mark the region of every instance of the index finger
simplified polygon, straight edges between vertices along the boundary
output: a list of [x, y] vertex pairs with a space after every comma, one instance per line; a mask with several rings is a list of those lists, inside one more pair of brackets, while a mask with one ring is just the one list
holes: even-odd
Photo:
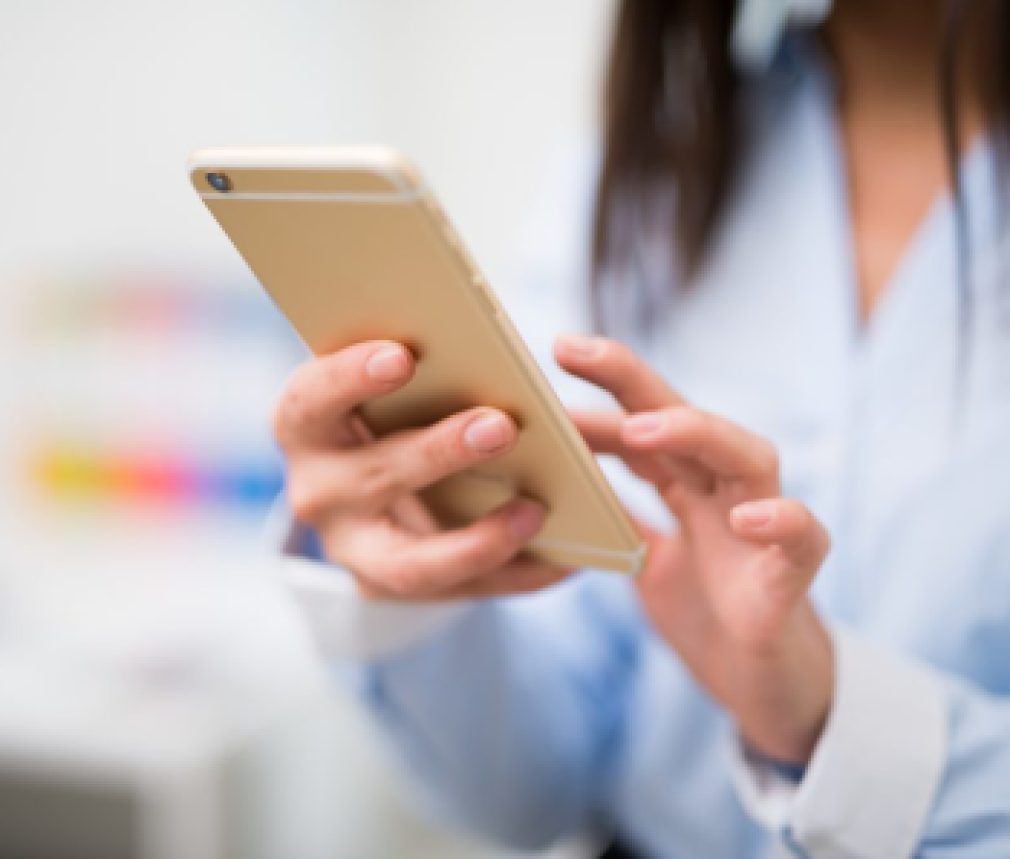
[[630, 419], [622, 412], [587, 412], [571, 411], [569, 415], [593, 452], [619, 456], [634, 473], [662, 488], [675, 479], [696, 490], [710, 491], [712, 481], [698, 464], [688, 459], [671, 457], [662, 452], [642, 451], [628, 444], [624, 437], [624, 426]]
[[280, 445], [287, 450], [354, 444], [360, 439], [347, 419], [353, 410], [367, 400], [396, 390], [412, 378], [415, 366], [414, 358], [406, 347], [393, 341], [365, 341], [309, 361], [299, 367], [286, 385], [274, 416], [274, 433]]
[[607, 338], [567, 335], [558, 338], [555, 344], [555, 358], [563, 369], [608, 391], [629, 412], [658, 409], [667, 406], [684, 404], [684, 399], [657, 373], [623, 344]]
[[778, 456], [773, 445], [763, 438], [724, 418], [685, 406], [680, 406], [632, 415], [625, 420], [622, 430], [622, 438], [632, 449], [642, 452], [664, 453], [680, 458], [694, 460], [713, 473], [725, 478], [743, 479], [765, 490], [777, 489], [779, 470]]

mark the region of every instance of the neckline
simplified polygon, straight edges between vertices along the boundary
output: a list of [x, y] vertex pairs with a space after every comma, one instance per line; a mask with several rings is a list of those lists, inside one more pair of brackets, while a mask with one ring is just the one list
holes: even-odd
[[[834, 225], [839, 259], [844, 268], [841, 279], [846, 289], [844, 304], [851, 341], [856, 344], [869, 344], [880, 338], [880, 331], [890, 326], [890, 320], [915, 293], [913, 284], [923, 279], [913, 276], [925, 260], [942, 247], [949, 246], [952, 256], [954, 236], [952, 192], [949, 188], [935, 195], [901, 251], [871, 314], [864, 320], [861, 314], [856, 250], [851, 220], [851, 203], [845, 153], [835, 105], [835, 82], [821, 50], [804, 38], [793, 48], [804, 68], [808, 96], [813, 101], [827, 153], [834, 192], [836, 221]], [[996, 221], [991, 189], [994, 155], [988, 136], [982, 133], [961, 154], [959, 167], [968, 216], [969, 251], [976, 256], [991, 236]], [[956, 285], [952, 282], [948, 285], [952, 293]]]

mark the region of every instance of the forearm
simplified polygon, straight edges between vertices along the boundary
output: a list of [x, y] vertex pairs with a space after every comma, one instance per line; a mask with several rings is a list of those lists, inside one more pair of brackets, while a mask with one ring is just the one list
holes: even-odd
[[779, 641], [771, 651], [759, 651], [741, 663], [737, 676], [729, 678], [725, 695], [727, 707], [736, 717], [738, 728], [748, 744], [770, 758], [785, 763], [794, 764], [808, 761], [823, 731], [830, 706], [834, 684], [835, 658], [831, 634], [809, 601], [804, 600], [797, 608]]

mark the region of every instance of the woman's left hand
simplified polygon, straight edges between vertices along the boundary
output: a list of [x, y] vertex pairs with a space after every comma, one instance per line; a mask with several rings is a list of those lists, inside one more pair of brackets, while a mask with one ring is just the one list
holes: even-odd
[[705, 689], [734, 716], [746, 741], [760, 753], [785, 763], [806, 763], [821, 733], [831, 704], [834, 667], [831, 639], [806, 593], [829, 548], [828, 536], [818, 521], [798, 502], [781, 498], [777, 454], [770, 443], [723, 419], [692, 407], [622, 344], [602, 338], [565, 336], [556, 343], [555, 356], [564, 369], [609, 391], [624, 408], [623, 412], [575, 414], [576, 423], [595, 452], [619, 455], [637, 475], [651, 482], [676, 518], [679, 527], [669, 535], [641, 525], [650, 545], [649, 559], [636, 584], [648, 616], [660, 635], [672, 646]]

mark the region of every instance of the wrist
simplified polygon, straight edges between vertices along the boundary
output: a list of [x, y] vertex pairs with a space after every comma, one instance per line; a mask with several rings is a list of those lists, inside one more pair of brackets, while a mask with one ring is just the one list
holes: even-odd
[[752, 690], [733, 709], [744, 741], [759, 754], [784, 764], [806, 765], [823, 731], [832, 703], [834, 684], [834, 651], [831, 635], [810, 604], [805, 601], [789, 624], [774, 652], [758, 656], [749, 668], [750, 680], [740, 687]]

